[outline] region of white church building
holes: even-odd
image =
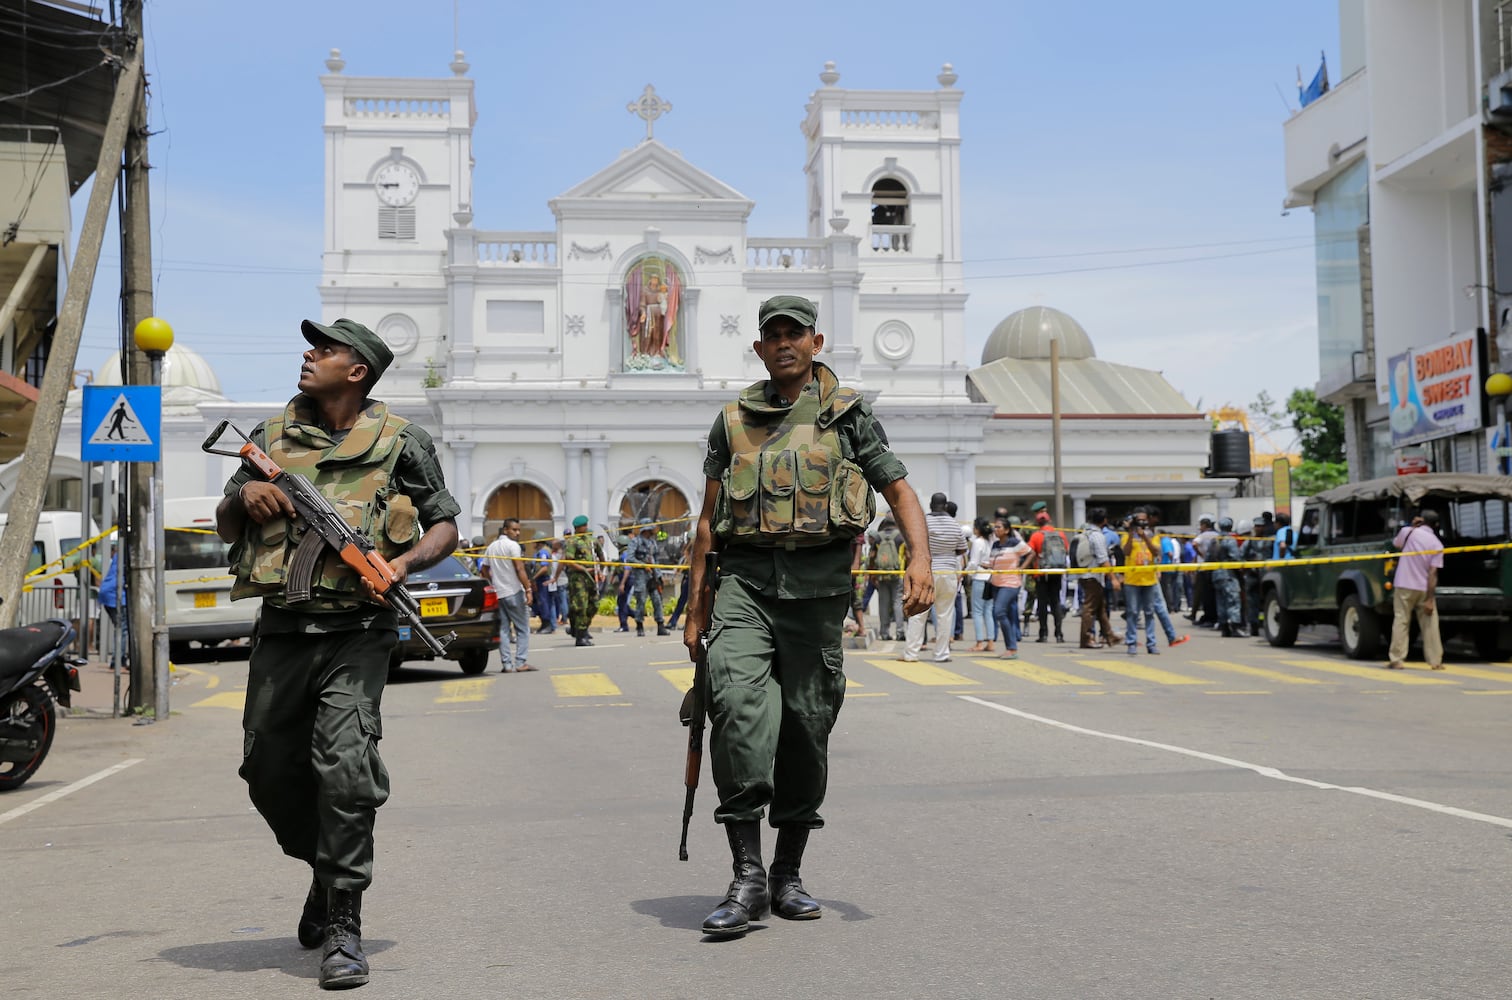
[[[966,358],[960,166],[962,92],[948,63],[928,90],[847,90],[828,63],[803,117],[808,225],[804,236],[761,236],[746,230],[753,202],[654,138],[655,121],[668,107],[649,86],[629,108],[645,120],[646,138],[548,203],[556,221],[550,232],[478,228],[489,192],[474,190],[475,85],[459,52],[447,78],[348,77],[335,50],[324,74],[325,200],[320,319],[351,317],[374,329],[396,353],[377,395],[434,434],[451,489],[463,508],[461,535],[492,534],[503,517],[518,516],[538,534],[553,534],[582,513],[600,530],[632,517],[677,518],[701,501],[706,434],[720,407],[765,371],[751,349],[758,303],[774,294],[798,293],[818,303],[826,364],[867,395],[921,495],[942,490],[958,501],[963,521],[1003,504],[1025,516],[1032,501],[1049,498],[1052,465],[1047,338],[1061,339],[1067,514],[1077,522],[1088,504],[1163,503],[1173,525],[1222,507],[1236,480],[1205,478],[1211,424],[1156,373],[1098,362],[1088,333],[1057,310],[1028,307],[999,323],[978,366]],[[180,331],[177,406],[165,416],[165,482],[168,496],[218,493],[232,463],[197,452],[206,431],[224,417],[247,428],[279,407],[226,400],[190,349],[194,333]],[[78,439],[77,423],[64,430],[62,452]]]

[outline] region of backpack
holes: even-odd
[[[1101,532],[1100,528],[1086,527],[1071,541],[1071,562],[1078,568],[1093,568],[1096,564],[1094,543],[1088,532],[1095,530]],[[1049,543],[1049,536],[1045,541]]]
[[[897,570],[902,568],[902,562],[897,537],[893,532],[887,532],[878,534],[874,550],[874,568],[880,570]]]
[[[1067,542],[1063,532],[1058,529],[1044,529],[1040,562],[1041,566],[1046,569],[1066,569],[1069,565]]]

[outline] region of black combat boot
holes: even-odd
[[[1225,621],[1220,623],[1220,633],[1221,637],[1232,637],[1233,633],[1229,622]]]
[[[800,878],[800,865],[809,835],[809,828],[785,826],[778,829],[769,879],[769,887],[773,912],[780,917],[792,920],[816,919],[822,916],[822,906],[805,891]]]
[[[666,625],[661,622],[657,622],[657,636],[667,636],[671,635],[671,631]]]
[[[760,856],[760,821],[727,822],[725,826],[732,853],[734,878],[723,901],[703,922],[702,929],[708,935],[718,937],[738,936],[748,932],[750,920],[760,920],[768,914],[771,905],[767,877]]]
[[[636,635],[639,637],[645,637],[645,630],[643,624],[637,622],[636,631]]]
[[[327,918],[327,904],[326,891],[321,885],[317,877],[312,877],[312,882],[305,901],[297,929],[297,937],[302,947],[312,949],[320,946],[324,941]]]
[[[586,632],[578,634],[575,642],[575,646],[580,647],[593,645]]]
[[[327,896],[327,922],[323,956],[319,976],[319,988],[328,990],[360,987],[368,982],[369,966],[361,947],[361,891],[331,888]]]

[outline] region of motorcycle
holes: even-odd
[[[54,738],[57,721],[56,703],[69,707],[72,693],[80,690],[79,667],[88,661],[65,651],[76,635],[71,623],[57,618],[33,624],[0,631],[0,792],[14,790],[24,784],[43,763]]]

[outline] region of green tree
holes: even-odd
[[[1347,466],[1343,463],[1324,463],[1308,460],[1304,460],[1291,469],[1291,482],[1294,496],[1311,496],[1328,489],[1341,485],[1347,481]]]
[[[1314,390],[1299,388],[1290,393],[1286,405],[1286,410],[1298,435],[1303,460],[1331,464],[1345,462],[1345,442],[1344,413],[1341,408],[1318,399]]]

